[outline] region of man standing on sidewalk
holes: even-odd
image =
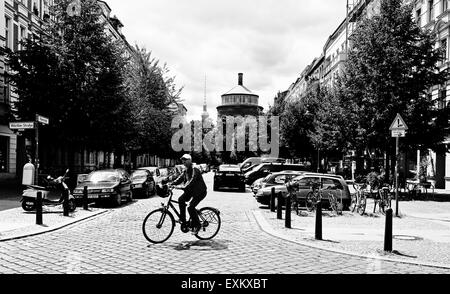
[[[178,185],[183,183],[183,186],[177,188],[184,190],[184,194],[179,198],[180,220],[182,223],[186,223],[186,202],[191,201],[188,208],[188,211],[191,218],[191,226],[193,235],[197,234],[200,229],[200,222],[197,213],[196,208],[201,201],[206,197],[207,193],[207,188],[203,178],[202,173],[198,167],[194,167],[192,161],[192,157],[186,153],[181,159],[183,164],[186,168],[181,176],[172,183],[174,185]]]

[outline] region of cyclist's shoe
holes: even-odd
[[[197,235],[199,232],[201,228],[200,226],[196,226],[198,227],[193,227],[191,230],[192,235]]]

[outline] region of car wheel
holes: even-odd
[[[133,192],[130,190],[127,197],[127,201],[130,203],[133,202]]]
[[[156,186],[155,182],[152,182],[151,185],[151,190],[149,187],[149,197],[157,195],[156,194]]]
[[[36,208],[35,202],[24,200],[22,203],[22,207],[24,211],[30,212],[35,210]]]
[[[73,213],[73,211],[74,213],[77,207],[76,202],[74,199],[70,199],[72,200],[69,200],[69,212]]]

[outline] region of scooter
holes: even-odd
[[[43,187],[32,185],[26,185],[27,189],[23,193],[21,203],[22,201],[22,208],[28,212],[36,210],[37,195],[40,191],[42,194],[42,206],[56,206],[63,205],[65,192],[69,195],[69,199],[68,204],[69,212],[74,212],[76,209],[76,203],[75,199],[71,193],[65,181],[69,172],[67,169],[65,174],[55,179],[50,176],[47,177],[47,187]]]

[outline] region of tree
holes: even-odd
[[[171,123],[174,113],[170,110],[169,105],[180,102],[180,96],[182,89],[177,88],[174,82],[175,77],[168,77],[169,70],[166,65],[160,67],[158,60],[152,57],[152,54],[145,49],[136,46],[130,63],[127,68],[127,78],[128,100],[131,107],[131,116],[133,119],[133,139],[130,143],[130,148],[137,152],[151,153],[159,155],[167,155],[170,149],[172,131],[171,128]]]
[[[442,85],[448,76],[447,71],[440,71],[438,64],[442,59],[442,51],[434,49],[435,40],[432,34],[421,29],[412,18],[412,5],[403,5],[401,0],[381,0],[380,14],[362,21],[352,35],[350,39],[351,46],[345,72],[342,78],[342,82],[337,91],[346,95],[335,101],[345,110],[356,105],[349,113],[358,123],[354,125],[353,129],[358,131],[358,136],[352,142],[351,147],[360,149],[363,145],[370,149],[380,149],[385,151],[388,155],[392,155],[392,140],[389,129],[389,125],[398,113],[402,114],[410,128],[407,138],[403,140],[406,146],[422,146],[422,148],[437,148],[449,133],[448,124],[448,109],[443,111],[435,109],[429,90],[433,85]],[[345,133],[352,134],[351,128]]]
[[[16,52],[9,52],[10,67],[13,73],[10,79],[20,97],[19,101],[13,103],[13,111],[16,118],[24,120],[34,120],[36,113],[50,117],[51,124],[42,135],[43,141],[66,143],[74,149],[92,148],[107,151],[123,151],[130,135],[129,105],[126,100],[126,91],[124,84],[123,69],[127,61],[123,47],[106,34],[101,10],[96,0],[83,0],[81,14],[77,16],[70,16],[65,12],[70,1],[58,1],[52,10],[52,20],[46,24],[40,36],[24,43],[24,48]]]

